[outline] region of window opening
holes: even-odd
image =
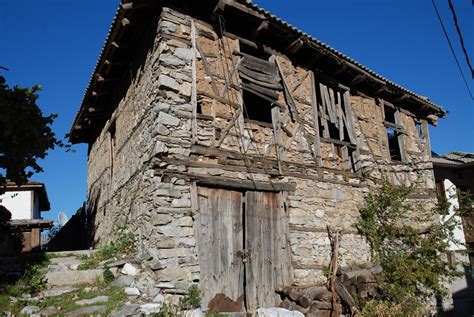
[[[393,128],[389,127],[386,128],[387,133],[389,149],[390,156],[392,160],[397,161],[401,161],[401,154],[398,139],[399,133],[394,130]]]
[[[272,124],[272,117],[271,112],[272,106],[272,102],[261,97],[247,90],[243,90],[243,92],[244,118],[248,121],[255,121],[258,123],[267,123]]]
[[[384,110],[385,118],[384,124],[385,124],[388,141],[388,145],[390,157],[392,161],[402,161],[402,156],[399,135],[400,137],[402,133],[403,127],[397,124],[396,115],[397,117],[397,111],[399,111],[394,108],[386,105],[384,105]]]

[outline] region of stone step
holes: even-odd
[[[82,284],[92,284],[98,280],[103,281],[103,269],[92,269],[90,270],[83,270],[79,271],[75,270],[65,271],[55,271],[46,273],[45,278],[47,285],[52,286],[66,286]]]

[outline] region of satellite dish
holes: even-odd
[[[69,219],[67,215],[63,212],[59,212],[58,215],[58,224],[59,222],[60,226],[64,226],[68,221]]]

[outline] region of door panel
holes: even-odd
[[[282,203],[283,200],[281,194],[266,192],[246,192],[245,238],[245,246],[249,256],[246,266],[246,291],[247,307],[249,311],[253,311],[259,307],[274,307],[279,301],[274,289],[290,284],[290,271],[289,249],[287,243],[287,222]]]
[[[243,249],[242,214],[242,193],[235,191],[198,187],[198,210],[196,216],[195,225],[200,265],[200,276],[203,304],[205,308],[213,298],[220,298],[219,294],[223,294],[235,302],[241,302],[241,304],[234,305],[232,309],[238,311],[243,310],[244,286],[244,279],[243,264],[240,255]]]

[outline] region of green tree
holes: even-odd
[[[51,127],[57,115],[53,114],[45,116],[37,105],[37,101],[39,97],[38,92],[42,89],[39,85],[29,88],[23,88],[16,86],[9,88],[4,79],[0,81],[0,194],[2,191],[2,185],[7,179],[19,184],[25,183],[34,173],[38,173],[44,171],[36,160],[45,158],[48,152],[56,146],[63,146],[63,143],[57,139]]]

